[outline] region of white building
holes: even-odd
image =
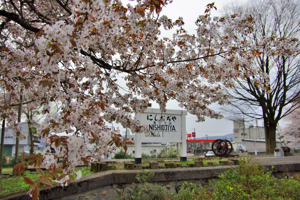
[[[8,129],[10,128],[6,129],[5,128],[4,141],[3,155],[9,156],[13,156],[15,154],[16,142],[16,138],[17,137],[13,136],[12,129]],[[31,145],[30,139],[28,127],[26,123],[22,123],[21,126],[21,131],[26,137],[27,138],[23,140],[19,140],[19,152],[24,152],[22,151],[29,152],[30,150],[30,143]],[[40,145],[40,141],[38,137],[34,136],[33,140],[34,146],[34,150],[37,150]],[[3,131],[2,130],[2,129],[0,129],[0,133]],[[1,138],[1,134],[0,134],[0,138]],[[33,129],[34,131],[36,130],[34,129]]]

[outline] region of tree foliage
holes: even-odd
[[[8,124],[14,127],[15,133],[19,135],[16,115],[12,107],[18,105],[20,87],[24,88],[23,93],[30,97],[24,104],[37,101],[41,104],[41,113],[46,115],[45,120],[37,130],[37,134],[56,150],[55,155],[51,154],[50,146],[44,150],[42,155],[30,156],[29,161],[39,165],[43,165],[60,184],[66,185],[74,178],[73,171],[76,165],[100,159],[107,153],[114,152],[114,144],[118,146],[122,145],[118,132],[108,128],[108,123],[117,122],[135,132],[149,132],[132,115],[137,112],[142,112],[151,105],[151,101],[157,102],[163,112],[169,100],[177,100],[180,106],[196,116],[200,122],[206,116],[220,119],[221,115],[208,107],[212,103],[226,104],[228,96],[222,92],[222,88],[234,86],[233,78],[246,79],[260,73],[257,78],[251,79],[251,84],[268,93],[268,73],[260,68],[254,67],[253,63],[263,54],[271,57],[299,54],[297,39],[283,37],[269,36],[253,41],[246,38],[254,32],[254,19],[251,15],[245,16],[232,15],[225,17],[211,17],[210,13],[215,4],[208,4],[205,13],[196,19],[197,34],[191,35],[184,28],[184,20],[180,17],[174,21],[165,16],[160,15],[162,8],[172,2],[167,0],[138,0],[133,3],[124,5],[119,0],[34,0],[13,0],[11,1],[1,1],[0,11],[1,29],[1,64],[1,90],[12,97],[8,104],[1,104],[0,115],[8,119]],[[30,194],[35,199],[39,196],[38,188],[43,184],[49,185],[48,179],[44,179],[41,171],[42,177],[33,186]],[[172,38],[165,38],[160,35],[162,28],[176,31]],[[53,114],[49,105],[53,102],[60,105],[59,111]],[[22,172],[24,162],[14,168],[15,171]],[[58,165],[56,157],[63,158],[62,165]],[[91,147],[91,156],[87,156],[86,151]],[[67,137],[60,136],[59,133],[67,133]],[[31,184],[30,180],[24,180]]]

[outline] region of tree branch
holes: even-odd
[[[67,11],[70,16],[72,13],[68,7],[66,5],[67,3],[66,1],[66,4],[63,4],[60,0],[56,0],[57,3],[63,8],[64,8],[65,11],[66,9],[66,13]]]

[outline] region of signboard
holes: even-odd
[[[191,137],[191,134],[188,134],[188,137]]]
[[[142,143],[161,143],[162,145],[168,143],[180,143],[180,153],[182,161],[186,161],[186,118],[187,112],[183,110],[167,110],[163,113],[158,109],[148,108],[142,113],[137,113],[136,118],[140,121],[142,125],[146,126],[154,135],[146,135],[142,133],[135,133],[135,160],[136,164],[141,163]]]
[[[185,117],[188,112],[181,110],[169,110],[168,109],[166,113],[162,113],[159,109],[148,109],[143,113],[137,113],[137,119],[140,120],[141,124],[146,126],[150,131],[154,133],[153,135],[146,136],[142,133],[141,136],[142,142],[157,142],[161,143],[172,142],[182,142],[182,132],[184,132],[184,139],[186,138],[185,121]]]
[[[192,137],[196,137],[196,133],[194,132],[192,132]]]

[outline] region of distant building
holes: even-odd
[[[264,127],[254,126],[250,126],[246,127],[245,124],[244,120],[238,120],[234,121],[234,140],[236,144],[236,150],[239,151],[239,150],[244,151],[249,150],[246,148],[246,144],[245,140],[257,140],[264,141],[265,139],[265,131]]]
[[[12,129],[6,127],[4,137],[4,142],[3,155],[9,156],[13,156],[15,154],[15,150],[16,138],[17,137],[13,136]],[[27,138],[23,140],[19,140],[19,152],[24,152],[22,151],[29,152],[30,150],[30,144],[31,144],[28,127],[26,123],[22,123],[21,126],[21,131],[26,137]],[[34,150],[36,150],[40,147],[40,140],[35,134],[34,138],[33,136]],[[0,128],[0,134],[2,130]],[[0,135],[0,140],[1,138],[1,133]],[[34,131],[35,133],[35,129],[33,129]]]

